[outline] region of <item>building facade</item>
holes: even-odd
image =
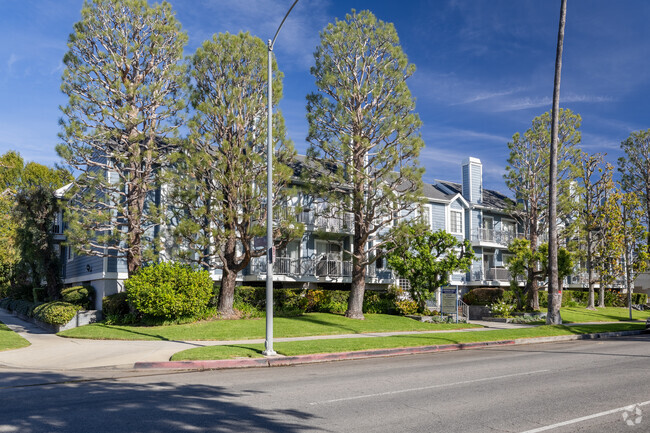
[[[432,231],[445,230],[462,240],[469,240],[475,253],[475,259],[470,272],[453,274],[450,282],[463,292],[475,287],[509,286],[510,275],[507,269],[508,245],[514,238],[521,236],[520,226],[509,214],[511,201],[501,193],[483,188],[482,167],[481,161],[475,158],[468,158],[461,164],[461,183],[438,180],[431,184],[425,184],[423,189],[424,201],[420,216]],[[305,226],[304,236],[291,242],[281,250],[277,251],[273,270],[275,287],[301,288],[349,289],[352,279],[352,261],[349,253],[353,237],[354,223],[352,214],[324,215],[318,207],[327,205],[299,192],[287,210],[300,209],[297,220]],[[99,309],[102,297],[123,290],[123,282],[127,277],[125,260],[119,258],[76,255],[71,248],[61,245],[63,279],[66,285],[91,284],[95,289]],[[384,258],[367,267],[366,285],[369,290],[383,290],[394,284],[404,284],[388,267]],[[266,278],[266,257],[252,259],[249,265],[237,278],[242,285],[263,285]],[[56,228],[59,240],[64,241],[62,218]],[[212,279],[220,280],[220,271],[212,271]],[[58,193],[61,197],[66,191],[64,187]]]

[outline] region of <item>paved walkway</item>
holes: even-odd
[[[264,339],[225,341],[135,341],[113,340],[94,340],[63,338],[43,330],[34,325],[19,318],[0,308],[0,320],[32,344],[28,347],[0,352],[0,367],[42,370],[67,370],[105,367],[120,368],[132,368],[135,362],[155,362],[168,361],[174,353],[190,348],[217,345],[263,343]],[[414,334],[414,332],[385,332],[383,333],[332,335],[286,338],[274,338],[276,342],[324,339],[357,338],[369,338],[395,335]],[[509,328],[516,328],[529,326],[478,321],[474,323],[488,327],[462,330],[467,332]],[[423,331],[427,333],[438,332],[457,332],[453,331]]]
[[[265,339],[217,341],[136,341],[114,340],[94,340],[63,338],[43,330],[19,318],[0,308],[0,320],[32,344],[24,348],[0,352],[0,368],[30,369],[37,370],[64,370],[110,368],[131,369],[136,362],[167,362],[174,353],[191,348],[218,345],[263,343]],[[485,327],[456,330],[407,332],[390,332],[359,334],[351,334],[282,338],[274,338],[275,342],[327,339],[356,338],[369,338],[398,335],[428,333],[465,332],[475,332],[499,329],[512,329],[529,327],[532,325],[513,324],[482,321],[471,321]]]

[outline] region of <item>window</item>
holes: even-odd
[[[458,233],[462,234],[463,232],[463,224],[462,222],[463,216],[462,212],[456,211],[451,211],[450,214],[450,232],[453,233]]]

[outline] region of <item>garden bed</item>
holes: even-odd
[[[14,311],[12,314],[24,320],[34,324],[40,328],[49,332],[58,333],[58,332],[97,322],[102,319],[102,314],[101,310],[82,310],[77,312],[73,318],[68,323],[61,325],[56,325],[50,324]]]

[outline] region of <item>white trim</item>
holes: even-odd
[[[457,200],[459,200],[460,201],[462,206],[468,209],[472,208],[471,207],[471,204],[461,195],[463,194],[458,193],[450,200],[450,204]]]
[[[463,235],[464,237],[465,229],[465,220],[464,222],[465,213],[461,210],[455,210],[450,207],[449,212],[449,233],[456,235]],[[454,213],[460,214],[461,218],[460,219],[460,231],[453,231],[452,228],[451,223],[452,219],[451,214]]]

